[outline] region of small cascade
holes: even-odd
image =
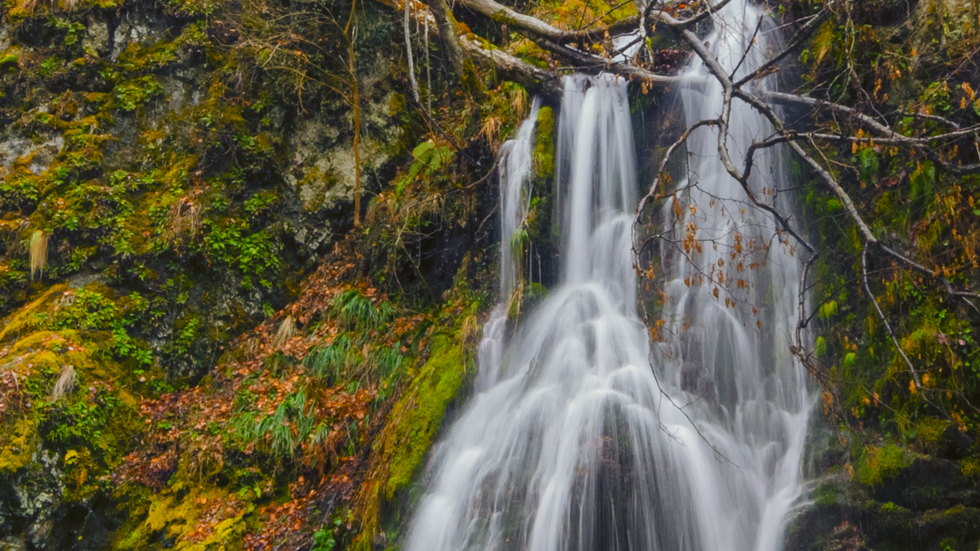
[[[637,281],[631,258],[631,228],[638,186],[626,82],[612,75],[566,77],[557,134],[556,179],[563,231],[562,282],[504,343],[507,299],[520,280],[509,241],[527,217],[526,175],[529,169],[534,113],[501,153],[501,301],[483,330],[476,394],[433,452],[427,474],[429,482],[404,543],[409,551],[716,551],[779,550],[784,520],[801,494],[800,463],[810,401],[803,370],[788,353],[800,266],[788,247],[768,240],[776,233],[770,217],[747,205],[743,190],[724,170],[717,156],[717,136],[706,128],[691,139],[687,177],[677,179],[684,208],[667,207],[663,217],[680,240],[689,236],[698,251],[664,245],[661,261],[666,280],[665,333],[673,336],[654,342],[637,314]],[[760,15],[742,0],[733,0],[716,18],[717,32],[708,40],[722,64],[734,72]],[[777,151],[757,158],[758,172],[751,184],[763,195],[791,206],[787,181]],[[744,105],[734,108],[729,142],[735,156],[772,132],[763,119]],[[715,90],[682,92],[688,123],[720,115]],[[768,33],[762,32],[739,72],[759,66]],[[742,280],[715,296],[714,283],[703,275],[723,273]],[[704,75],[701,65],[692,61],[687,74]]]
[[[478,364],[486,367],[479,370],[476,383],[476,391],[486,390],[495,383],[503,349],[507,322],[507,305],[520,277],[520,251],[515,251],[514,242],[527,219],[530,206],[530,194],[527,186],[532,170],[532,157],[534,130],[541,104],[540,98],[534,97],[528,118],[521,125],[515,138],[507,141],[501,146],[498,166],[501,213],[500,217],[501,231],[500,256],[501,260],[499,294],[501,301],[493,310],[489,319],[483,328],[483,337],[478,349]]]

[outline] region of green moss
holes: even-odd
[[[4,443],[0,451],[0,472],[13,473],[31,464],[36,445],[36,424],[29,418],[25,417],[19,420],[3,438]]]
[[[888,445],[880,448],[872,446],[864,450],[859,462],[859,467],[856,474],[859,481],[864,485],[875,486],[896,475],[909,464],[904,451],[896,445]]]
[[[0,57],[0,71],[13,71],[18,68],[19,60],[19,54],[8,54]]]
[[[841,499],[839,486],[835,483],[827,482],[820,485],[813,493],[812,497],[815,503],[822,506],[829,506],[836,505]]]
[[[451,299],[441,314],[442,328],[429,334],[427,350],[429,357],[414,373],[399,399],[394,404],[372,459],[367,479],[361,488],[354,515],[361,520],[361,531],[350,549],[369,549],[382,521],[381,512],[383,503],[405,497],[407,489],[420,471],[426,456],[441,428],[446,411],[458,396],[468,378],[474,371],[475,363],[472,348],[478,340],[479,329],[475,315],[480,303],[467,291],[465,279],[458,276],[454,292],[456,300]]]
[[[412,384],[412,392],[395,404],[391,414],[396,430],[391,437],[396,443],[389,468],[389,476],[384,488],[384,496],[390,500],[400,490],[408,485],[423,461],[441,426],[443,417],[449,404],[453,401],[466,377],[472,362],[467,360],[464,348],[458,343],[453,343],[447,335],[437,335],[432,339],[431,355]]]
[[[482,102],[487,92],[487,88],[480,78],[475,66],[471,59],[465,59],[462,71],[460,75],[460,82],[465,90],[470,94],[474,101]]]
[[[931,417],[927,417],[918,420],[916,427],[916,434],[924,449],[931,453],[935,453],[945,430],[950,425],[950,421]]]
[[[163,94],[163,87],[153,76],[143,76],[117,85],[114,92],[117,107],[125,111],[131,111],[146,103],[155,97]]]
[[[64,294],[68,287],[62,284],[49,287],[43,294],[5,319],[0,327],[0,343],[8,342],[21,336],[33,331],[36,320],[36,315],[47,311],[53,306],[54,302]]]
[[[973,457],[962,459],[959,464],[961,473],[966,479],[974,479],[980,476],[980,459]]]
[[[141,525],[132,530],[124,530],[125,537],[118,541],[116,547],[119,551],[134,549],[146,549],[151,538],[156,534],[163,533],[170,537],[175,539],[189,532],[193,529],[196,520],[200,514],[199,501],[208,499],[195,493],[181,496],[171,492],[165,492],[160,495],[151,496],[148,510],[145,519]]]
[[[247,527],[244,513],[236,516],[219,521],[214,527],[211,535],[199,544],[193,546],[190,548],[196,550],[217,549],[221,549],[225,551],[232,551],[243,548],[243,537]]]
[[[221,0],[165,0],[163,3],[169,13],[184,17],[196,17],[212,15],[223,3]]]
[[[549,178],[553,176],[554,172],[554,158],[555,154],[554,135],[554,128],[555,122],[552,107],[544,106],[539,111],[535,130],[536,134],[534,156],[534,165],[536,174],[540,177],[545,178]]]

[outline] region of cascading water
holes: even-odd
[[[434,452],[429,469],[431,480],[405,542],[409,551],[512,550],[519,551],[778,550],[783,522],[801,492],[799,476],[809,401],[803,370],[788,353],[800,266],[785,245],[769,242],[776,229],[767,216],[746,204],[743,190],[723,169],[717,156],[717,135],[706,129],[691,138],[687,176],[679,180],[679,201],[665,206],[665,218],[677,236],[677,245],[662,248],[662,263],[667,277],[663,332],[671,337],[654,343],[636,313],[636,276],[632,267],[630,231],[637,190],[634,150],[625,82],[610,76],[566,78],[559,125],[557,170],[563,210],[565,256],[561,284],[518,329],[504,353],[504,311],[499,306],[484,331],[477,394]],[[752,35],[759,13],[741,1],[733,0],[716,18],[717,33],[708,39],[723,66],[734,72]],[[523,173],[510,167],[528,165],[518,151],[531,136],[531,118],[502,157],[502,241],[507,241],[523,219]],[[729,143],[735,156],[771,132],[764,120],[742,104],[733,107]],[[757,157],[757,172],[751,184],[759,196],[786,198],[766,190],[786,187],[778,157],[769,154]],[[708,87],[701,98],[694,90],[684,92],[687,123],[719,117],[722,92]],[[505,302],[516,279],[509,249],[502,246],[502,296]],[[758,66],[765,48],[764,32],[739,68],[743,72]],[[693,76],[705,73],[696,61],[686,71]]]
[[[485,390],[496,382],[507,325],[507,302],[518,282],[519,267],[512,241],[528,217],[530,198],[526,185],[532,166],[532,147],[534,127],[540,107],[540,99],[536,97],[532,101],[531,114],[521,126],[516,137],[502,145],[498,164],[501,214],[501,243],[500,247],[501,269],[499,294],[503,302],[497,305],[483,329],[484,337],[479,345],[478,362],[481,367],[476,382],[476,391]]]

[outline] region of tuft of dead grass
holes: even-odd
[[[43,272],[47,262],[49,235],[40,230],[36,230],[31,237],[29,247],[29,262],[31,277],[33,281],[43,277]]]

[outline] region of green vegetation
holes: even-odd
[[[0,437],[0,483],[0,516],[16,511],[19,541],[38,531],[40,517],[12,498],[18,491],[55,496],[51,514],[85,511],[114,529],[109,541],[66,522],[31,548],[77,541],[87,548],[255,549],[275,545],[321,551],[395,545],[427,454],[474,372],[474,348],[496,275],[494,154],[528,114],[532,91],[469,59],[458,74],[431,27],[431,45],[412,35],[419,103],[410,98],[401,11],[384,2],[169,0],[8,0],[0,11]],[[980,348],[977,312],[945,292],[943,281],[872,255],[868,283],[922,382],[918,387],[867,296],[861,277],[862,240],[842,204],[796,163],[805,210],[798,218],[825,249],[812,271],[816,360],[827,376],[822,405],[836,440],[827,483],[814,493],[817,505],[855,512],[866,525],[948,529],[943,545],[962,549],[973,510],[944,502],[927,514],[889,493],[918,474],[934,492],[945,492],[927,466],[969,485],[979,477]],[[946,131],[932,116],[942,115],[965,129],[980,122],[975,54],[979,38],[967,15],[877,0],[831,15],[798,51],[800,86],[812,95],[881,114],[903,131],[925,138]],[[900,146],[860,141],[819,146],[879,240],[941,274],[955,289],[980,289],[980,177],[951,172],[944,164],[971,157],[965,144],[936,148],[934,158]],[[536,119],[530,213],[513,246],[553,270],[560,244],[554,196],[556,109],[546,100]],[[547,70],[567,65],[519,33],[471,14],[455,26],[474,41]],[[632,3],[534,1],[520,9],[564,29],[612,22],[636,14]],[[673,71],[686,54],[667,33],[657,33],[648,40],[658,70]],[[775,4],[784,29],[812,15],[821,3],[784,0]],[[512,323],[547,291],[542,283],[527,281],[509,302]],[[667,104],[664,92],[636,84],[631,102],[637,116]],[[851,132],[847,118],[826,117],[816,120],[830,132]],[[839,522],[824,531],[831,546],[853,534]],[[581,44],[607,56],[605,43]],[[365,204],[355,216],[355,188]],[[677,124],[668,113],[659,129]]]
[[[882,448],[871,447],[865,452],[860,461],[860,466],[857,471],[857,478],[863,484],[874,486],[880,484],[890,477],[894,476],[909,464],[901,449],[893,445],[889,445]]]

